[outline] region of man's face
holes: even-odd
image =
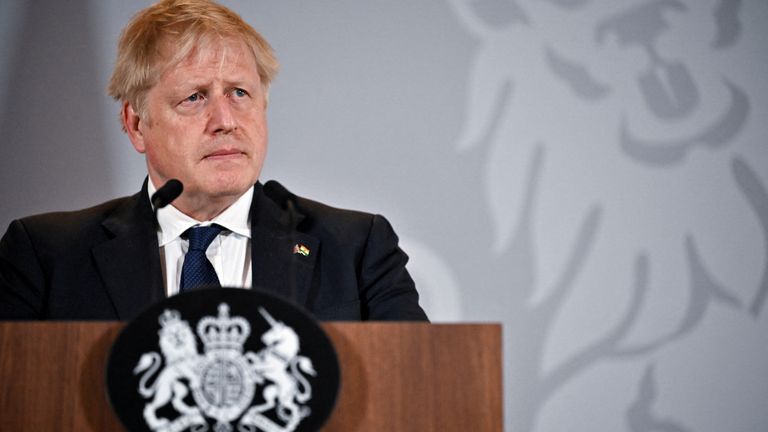
[[[253,55],[244,43],[224,40],[196,50],[179,64],[168,69],[146,95],[146,116],[141,118],[124,114],[132,143],[138,152],[145,153],[149,172],[157,188],[173,177],[184,183],[184,195],[174,204],[182,211],[193,216],[210,202],[232,202],[254,184],[260,173],[267,147],[267,130],[264,94]]]

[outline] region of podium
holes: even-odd
[[[342,372],[341,385],[336,407],[322,431],[499,431],[503,430],[502,411],[502,387],[501,326],[496,324],[351,323],[328,322],[321,324],[333,342],[339,357]],[[0,322],[0,422],[3,430],[42,431],[124,431],[108,403],[104,381],[106,361],[111,346],[124,324],[120,322]]]

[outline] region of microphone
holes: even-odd
[[[151,198],[151,203],[153,207],[153,216],[155,228],[159,230],[159,224],[157,218],[158,210],[168,205],[182,193],[183,189],[183,185],[178,179],[170,179],[153,194]]]
[[[180,196],[183,190],[183,185],[178,179],[170,179],[153,194],[151,198],[151,202],[154,208],[155,213],[160,209],[168,205],[179,196]]]
[[[285,187],[275,180],[270,180],[264,185],[263,190],[265,194],[282,208],[286,209],[289,213],[289,221],[292,227],[295,221],[295,206],[294,201],[295,195],[288,191]]]
[[[271,199],[279,206],[288,212],[288,222],[291,229],[295,229],[297,219],[294,201],[295,195],[290,192],[278,182],[274,180],[270,180],[263,186],[263,190],[266,196]],[[288,297],[291,301],[296,302],[296,257],[294,256],[290,262],[288,271],[290,276],[288,291]],[[292,243],[295,243],[295,236],[291,234]]]

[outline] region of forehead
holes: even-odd
[[[172,55],[163,67],[160,80],[163,81],[169,78],[175,78],[193,71],[199,74],[213,74],[236,71],[240,74],[247,75],[241,78],[259,79],[257,62],[253,53],[243,41],[216,37],[214,38],[202,38],[186,49],[176,47],[176,53]],[[167,42],[166,51],[173,52],[174,42]]]

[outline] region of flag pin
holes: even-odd
[[[310,252],[310,249],[306,246],[302,244],[295,244],[293,248],[293,254],[300,254],[303,256],[309,256]]]

